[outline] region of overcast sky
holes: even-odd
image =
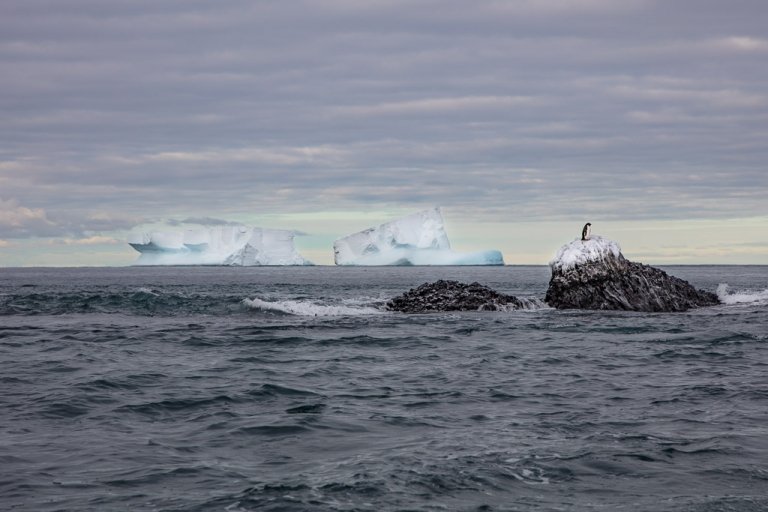
[[[331,263],[333,239],[423,208],[441,206],[456,250],[502,249],[507,263],[544,263],[589,220],[595,232],[619,241],[627,257],[651,263],[768,263],[768,3],[764,0],[310,0],[208,1],[182,0],[5,0],[0,3],[0,265],[130,264],[137,255],[124,241],[129,232],[188,221],[234,222],[306,232],[296,240],[303,254],[319,263]]]

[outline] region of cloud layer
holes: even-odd
[[[589,217],[613,220],[765,217],[768,200],[768,41],[764,28],[768,5],[763,0],[674,0],[590,0],[482,1],[434,0],[361,2],[344,0],[266,2],[138,1],[134,2],[11,0],[0,5],[0,141],[0,238],[113,236],[119,230],[158,219],[212,218],[259,222],[264,215],[334,211],[398,211],[440,204],[469,219],[560,220]]]

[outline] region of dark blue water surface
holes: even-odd
[[[410,315],[383,312],[384,301],[416,285],[440,278],[475,281],[521,297],[543,297],[549,276],[548,267],[438,268],[152,268],[0,269],[0,508],[4,510],[315,511],[444,510],[564,511],[768,511],[768,266],[705,266],[664,268],[701,288],[719,292],[726,304],[678,314],[536,310],[525,311]]]

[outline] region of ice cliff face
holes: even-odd
[[[142,254],[135,264],[142,265],[221,265],[244,266],[271,265],[311,265],[312,263],[302,257],[294,248],[294,236],[293,231],[256,228],[238,225],[234,226],[218,226],[180,232],[154,232],[137,235],[129,240],[129,244]]]
[[[504,265],[503,258],[499,251],[493,250],[470,253],[456,253],[452,251],[444,226],[442,215],[438,208],[419,212],[339,239],[334,242],[334,260],[337,265]]]
[[[552,273],[545,299],[550,306],[560,309],[622,310],[655,312],[685,311],[691,308],[719,304],[717,296],[712,293],[698,290],[685,281],[667,274],[662,270],[625,259],[617,243],[598,236],[593,236],[587,240],[575,240],[561,247],[550,264]]]

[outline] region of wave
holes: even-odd
[[[516,307],[512,305],[500,305],[500,311],[536,311],[548,309],[554,309],[541,299],[533,297],[522,298],[524,297],[517,297],[520,302],[520,307]]]
[[[252,309],[265,312],[284,314],[300,316],[315,316],[319,317],[334,316],[363,316],[383,314],[383,310],[368,306],[326,305],[304,300],[290,300],[266,301],[258,298],[250,299],[243,299],[243,304]]]
[[[721,302],[728,305],[743,304],[768,304],[768,288],[761,291],[744,290],[736,291],[731,291],[729,285],[726,283],[722,283],[718,285],[716,293]]]
[[[120,289],[74,290],[70,292],[61,292],[55,291],[28,293],[17,293],[0,295],[0,316],[23,315],[55,315],[100,313],[109,314],[129,314],[145,316],[171,316],[195,314],[223,314],[234,313],[240,309],[239,303],[242,295],[223,295],[214,297],[205,293],[194,293],[190,294],[165,292],[144,287],[129,289]]]
[[[257,298],[251,299],[246,298],[242,302],[249,308],[265,312],[302,316],[330,317],[335,316],[357,316],[380,315],[388,312],[384,309],[370,306],[372,300],[354,299],[344,300],[345,304],[339,305],[329,305],[303,300],[288,300],[268,301]],[[544,309],[552,309],[540,299],[532,298],[521,299],[522,307],[511,305],[499,305],[498,311],[506,312],[525,311],[536,311]]]

